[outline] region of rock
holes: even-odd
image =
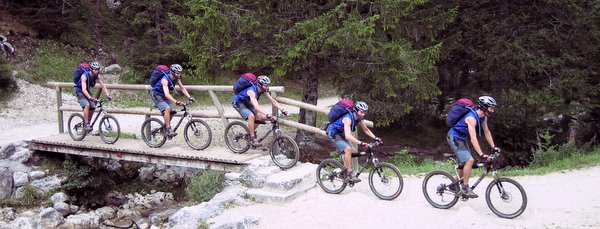
[[[64,216],[67,216],[71,214],[71,209],[69,204],[62,202],[56,202],[58,203],[54,203],[53,208],[57,210],[59,212]]]
[[[122,68],[118,64],[114,64],[107,66],[103,68],[102,69],[102,74],[112,73],[113,74],[117,74],[121,72],[122,70]]]
[[[7,144],[0,146],[0,159],[5,159],[13,155],[16,150],[18,146],[19,145],[17,145],[13,143],[8,143],[10,144]]]
[[[143,167],[139,169],[139,177],[141,181],[148,181],[153,179],[153,174],[156,170],[156,166],[152,165],[149,165],[149,167]]]
[[[207,223],[211,224],[210,228],[213,229],[220,229],[241,228],[251,228],[259,223],[260,218],[256,216],[252,216],[247,215],[243,216],[238,216],[230,217],[224,220],[215,222],[210,222],[210,221]]]
[[[79,211],[79,207],[75,205],[70,205],[69,208],[70,208],[70,212],[73,213],[77,213]]]
[[[12,196],[13,180],[13,175],[11,171],[9,171],[9,169],[0,167],[0,199],[7,199],[11,197]]]
[[[12,208],[4,208],[2,211],[2,217],[7,221],[11,221],[15,219],[16,218],[16,214]]]
[[[57,190],[61,187],[61,179],[60,179],[55,175],[53,176],[45,177],[45,178],[31,182],[31,186],[35,187],[39,192],[46,193],[51,192]]]
[[[174,229],[193,229],[198,228],[197,222],[201,220],[204,221],[220,214],[224,211],[223,205],[214,204],[210,204],[210,202],[205,202],[198,205],[183,208],[178,211],[169,218],[169,223],[168,227]],[[193,221],[195,223],[189,223]]]
[[[51,202],[54,204],[58,203],[59,202],[64,202],[64,203],[68,202],[69,198],[66,194],[61,192],[58,192],[54,194],[50,197]]]
[[[23,191],[25,186],[21,186],[23,187],[19,187],[15,189],[15,190],[12,194],[12,198],[15,199],[21,199],[23,196]]]
[[[17,151],[12,155],[8,158],[11,161],[22,163],[26,162],[30,157],[31,155],[31,151],[25,148],[21,148],[21,149]]]
[[[44,209],[39,213],[40,223],[41,224],[43,228],[54,228],[56,227],[64,221],[63,215],[55,209],[51,207]]]
[[[92,212],[88,213],[86,213],[74,215],[71,215],[66,218],[64,224],[60,227],[64,226],[67,228],[97,228],[101,225],[99,225],[100,218]]]
[[[116,191],[112,191],[108,193],[104,199],[107,205],[117,206],[121,206],[125,204],[129,201],[129,200],[130,199],[121,193]]]
[[[239,181],[246,186],[252,188],[262,188],[268,176],[277,172],[281,170],[276,166],[259,167],[255,166],[247,166],[242,172],[240,176]]]
[[[32,218],[28,217],[20,217],[16,219],[11,223],[11,228],[26,229],[37,229],[38,227],[38,225]]]
[[[21,172],[14,172],[13,175],[13,186],[16,187],[20,187],[28,183],[29,182],[28,175],[27,173]]]
[[[95,210],[95,214],[99,216],[100,220],[103,221],[107,219],[111,219],[115,217],[116,210],[111,207],[106,206]]]
[[[29,179],[32,181],[41,179],[45,177],[46,175],[47,174],[43,171],[33,171],[29,173]]]
[[[170,169],[166,169],[164,172],[160,173],[159,177],[158,178],[161,182],[170,183],[175,183],[178,181],[178,177],[176,173],[172,170]]]

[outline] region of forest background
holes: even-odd
[[[268,75],[279,85],[291,84],[301,89],[300,100],[315,105],[324,88],[334,88],[336,95],[366,101],[372,108],[368,118],[378,125],[376,133],[384,133],[417,148],[434,147],[446,149],[444,116],[452,102],[465,96],[474,100],[481,95],[489,95],[498,99],[499,107],[490,124],[498,145],[503,146],[510,165],[528,165],[535,154],[543,145],[569,145],[572,150],[586,150],[596,143],[600,128],[600,76],[600,1],[585,0],[581,1],[557,0],[535,1],[384,0],[376,1],[285,1],[265,0],[243,1],[179,0],[145,1],[87,0],[27,1],[0,0],[0,31],[23,55],[0,57],[0,90],[8,92],[18,91],[10,70],[19,71],[27,81],[43,85],[49,80],[68,81],[75,65],[80,62],[98,60],[105,66],[117,63],[127,69],[121,76],[122,82],[146,84],[151,69],[158,64],[182,63],[186,71],[186,84],[230,84],[240,74],[246,72]],[[297,121],[318,126],[317,114],[302,110]]]

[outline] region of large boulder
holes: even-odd
[[[0,199],[7,199],[11,197],[12,196],[13,180],[13,175],[11,171],[7,168],[0,167]]]
[[[55,175],[53,176],[49,176],[42,179],[33,181],[31,182],[31,186],[35,187],[37,190],[43,194],[51,192],[57,190],[61,187],[61,182],[62,180]]]
[[[29,178],[27,173],[21,172],[14,172],[13,175],[13,186],[15,187],[19,187],[23,186],[29,182]]]
[[[44,209],[39,213],[40,223],[43,228],[55,228],[59,225],[64,221],[63,214],[62,214],[55,209],[51,207],[47,207],[49,208]]]

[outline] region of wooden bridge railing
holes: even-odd
[[[233,113],[225,113],[222,104],[214,92],[233,92],[233,87],[230,85],[185,85],[186,89],[191,92],[204,91],[208,91],[216,110],[215,112],[201,111],[189,111],[194,117],[207,118],[221,118],[225,127],[228,123],[228,119],[241,119],[241,117],[237,112]],[[74,83],[66,82],[48,82],[47,85],[55,88],[57,97],[57,108],[59,133],[64,133],[63,112],[68,111],[76,112],[81,111],[81,107],[67,107],[63,106],[62,92],[62,88],[72,88]],[[287,98],[283,97],[279,97],[277,93],[283,93],[286,89],[282,86],[272,86],[269,88],[271,93],[276,99],[280,103],[305,109],[311,111],[327,114],[329,110],[320,108],[314,105],[305,103]],[[151,87],[149,85],[129,84],[105,84],[107,88],[112,90],[141,91],[150,91]],[[154,116],[160,116],[160,111],[147,111],[136,109],[125,109],[109,108],[107,111],[114,114],[121,114],[144,115],[147,117]],[[325,131],[315,127],[289,120],[280,120],[282,125],[290,126],[294,128],[325,136]],[[372,121],[367,121],[367,125],[373,127]],[[277,110],[274,106],[272,114],[277,114]],[[97,90],[95,97],[99,96],[100,90]],[[180,90],[177,85],[176,90]],[[98,84],[95,88],[99,88]]]

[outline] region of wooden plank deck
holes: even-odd
[[[69,134],[61,134],[33,139],[28,142],[28,147],[32,150],[44,151],[112,159],[130,161],[188,167],[230,172],[239,172],[248,164],[245,162],[264,155],[263,151],[250,150],[244,154],[234,154],[227,148],[213,142],[209,147],[204,150],[198,151],[191,148],[184,142],[174,140],[168,141],[160,148],[150,148],[142,140],[124,139],[120,139],[114,144],[106,144],[97,136],[87,136],[81,141],[76,141],[72,140]]]

